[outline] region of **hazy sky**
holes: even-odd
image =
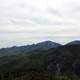
[[[55,42],[65,43],[72,40],[80,39],[80,0],[0,0],[0,47],[4,47],[11,46],[29,44],[35,43],[40,41],[51,40]]]

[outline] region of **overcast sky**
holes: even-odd
[[[0,47],[8,47],[18,45],[23,45],[35,43],[47,40],[51,40],[55,42],[66,43],[70,41],[80,39],[80,0],[0,0]]]

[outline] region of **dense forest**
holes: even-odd
[[[44,42],[36,44],[26,46],[18,47],[6,48],[0,49],[0,80],[80,80],[80,41],[74,41],[69,43],[65,45],[60,45],[60,44],[49,41],[45,41],[47,42]]]

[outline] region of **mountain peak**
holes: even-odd
[[[44,41],[36,44],[52,44],[56,42],[48,41]]]
[[[76,44],[74,45],[79,44],[80,44],[80,41],[79,40],[75,40],[75,41],[70,42],[66,45],[71,45]]]
[[[57,47],[62,45],[55,42],[49,41],[44,41],[39,43],[38,43],[35,45],[40,47],[47,48],[52,48]]]

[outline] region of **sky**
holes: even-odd
[[[76,40],[80,40],[80,0],[0,0],[0,48],[4,47],[8,47],[15,46],[31,44],[43,41],[50,40],[56,42],[58,42],[64,44],[70,41]]]

